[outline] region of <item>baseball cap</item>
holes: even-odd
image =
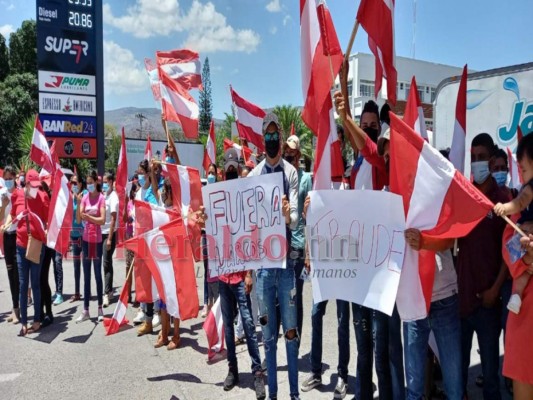
[[[292,136],[289,136],[286,142],[287,146],[294,150],[300,150],[300,142],[299,138],[295,135],[290,135]]]
[[[26,183],[30,185],[32,187],[39,187],[41,184],[40,177],[39,179],[39,174],[36,170],[32,169],[30,169],[26,174],[25,179]]]
[[[383,157],[385,143],[390,140],[390,129],[391,128],[387,127],[378,138],[377,145],[378,154]]]
[[[239,168],[238,167],[238,162],[239,160],[238,155],[235,149],[234,148],[230,148],[225,152],[224,159],[224,170],[227,171],[230,166],[234,166],[235,169]]]
[[[277,115],[273,113],[269,113],[264,117],[263,122],[263,134],[265,134],[268,126],[272,123],[274,123],[277,127],[278,131],[281,131],[281,126],[278,119]]]

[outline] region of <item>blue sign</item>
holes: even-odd
[[[74,138],[78,137],[93,138],[97,137],[97,126],[95,117],[68,116],[60,115],[56,115],[40,114],[39,117],[46,137],[70,137]]]

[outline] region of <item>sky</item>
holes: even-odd
[[[210,58],[214,118],[223,118],[231,109],[229,84],[244,98],[264,108],[285,104],[299,106],[303,104],[301,84],[299,29],[299,0],[103,0],[104,18],[104,57],[105,109],[110,110],[125,107],[156,107],[144,67],[144,57],[155,58],[155,51],[188,48],[199,52],[201,59]],[[469,68],[479,71],[533,61],[533,52],[528,27],[533,16],[533,0],[502,0],[396,0],[395,15],[395,39],[397,55],[461,67],[468,62]],[[25,19],[36,19],[36,0],[0,0],[0,32],[5,36],[17,29]],[[328,4],[342,48],[346,49],[360,0],[328,0]],[[366,33],[360,28],[352,52],[369,52]]]

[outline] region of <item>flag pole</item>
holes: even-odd
[[[516,224],[507,216],[503,215],[502,218],[518,233],[523,237],[528,238],[528,235]]]
[[[350,55],[354,42],[359,26],[359,22],[356,18],[355,22],[351,35],[345,54],[345,60],[348,61],[350,56]]]

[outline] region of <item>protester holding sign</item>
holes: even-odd
[[[257,271],[257,291],[260,314],[260,322],[263,332],[267,365],[269,394],[270,398],[277,398],[278,391],[277,378],[277,343],[278,325],[276,309],[276,302],[279,301],[281,321],[285,335],[290,393],[291,399],[299,399],[298,376],[298,355],[299,339],[297,325],[297,319],[295,273],[292,264],[284,268],[265,268]],[[284,193],[282,203],[282,214],[287,227],[286,244],[291,243],[291,229],[297,228],[298,220],[298,175],[296,169],[281,157],[281,142],[282,130],[276,115],[272,113],[265,116],[263,123],[263,133],[266,151],[266,158],[256,166],[247,177],[251,177],[280,172],[283,176]]]

